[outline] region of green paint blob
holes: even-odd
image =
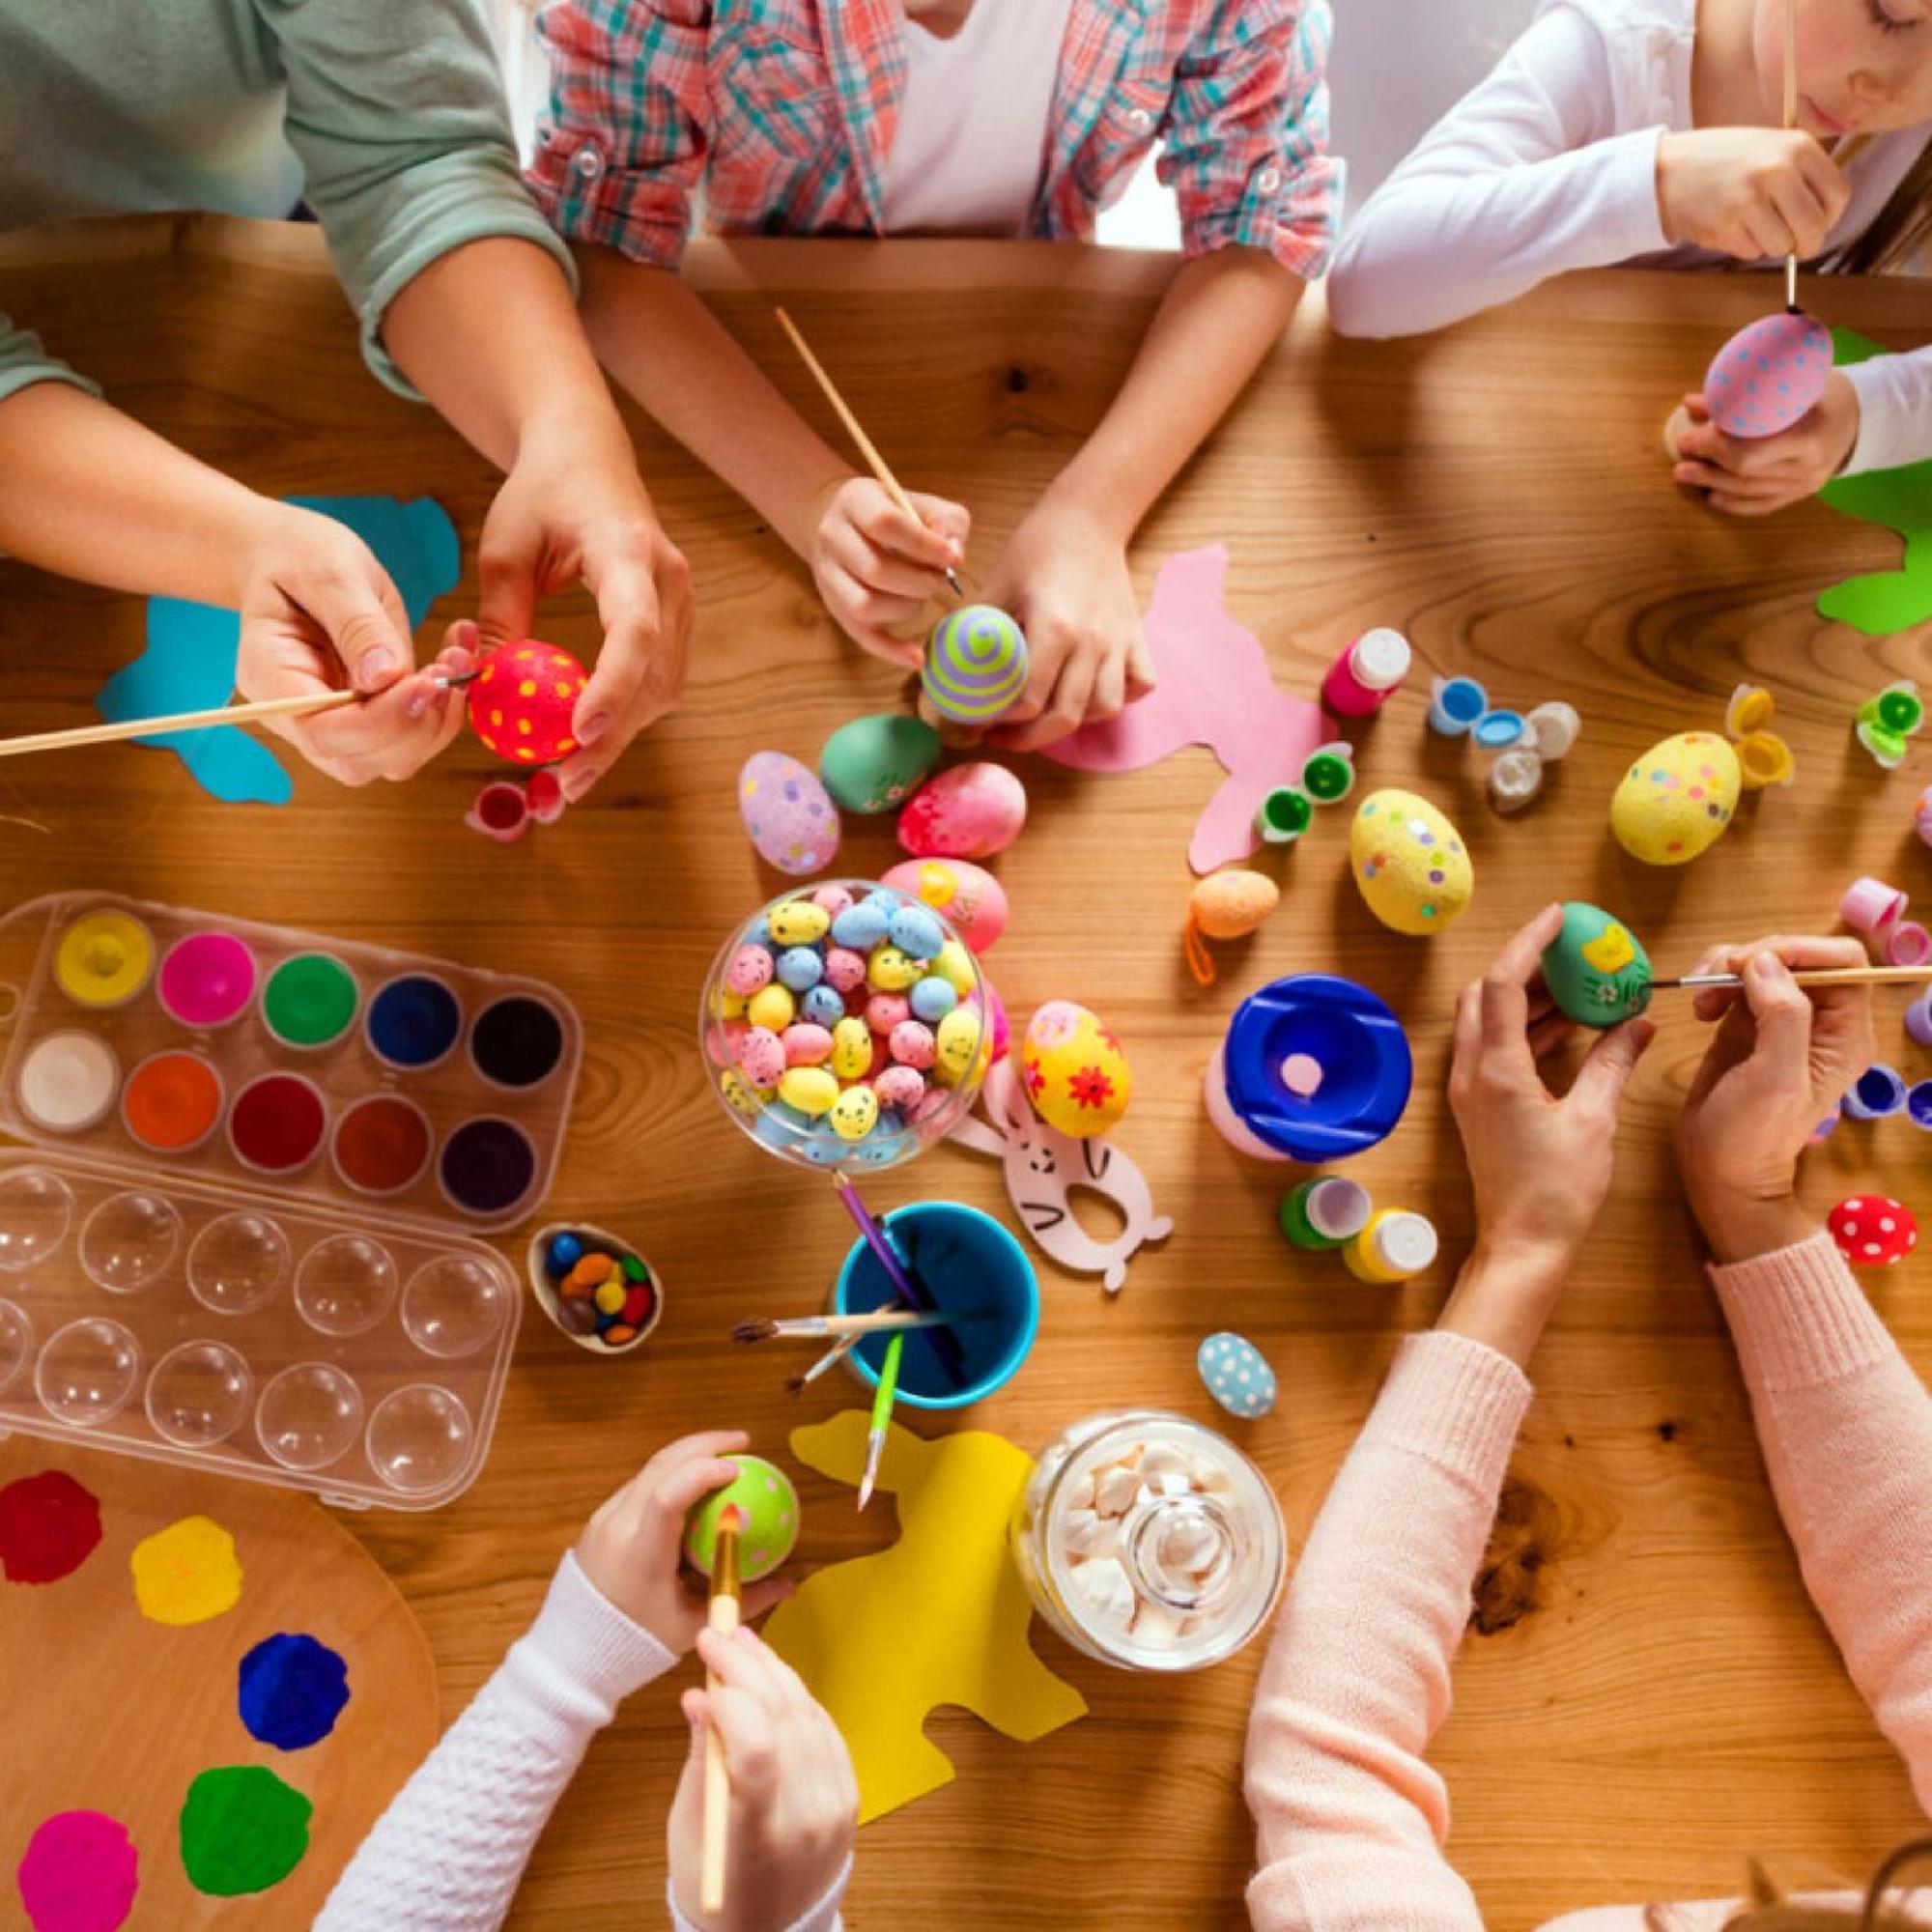
[[[285,1043],[301,1047],[319,1047],[336,1039],[352,1025],[358,1004],[358,991],[353,976],[336,958],[321,953],[303,953],[284,961],[270,978],[264,995],[264,1014],[270,1031]]]
[[[199,1775],[190,1785],[180,1818],[180,1847],[183,1865],[191,1884],[205,1894],[231,1896],[266,1890],[289,1875],[306,1853],[312,1802],[262,1766],[213,1768]]]

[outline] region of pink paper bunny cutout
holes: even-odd
[[[968,1115],[952,1131],[951,1138],[969,1150],[1002,1158],[1009,1197],[1019,1219],[1043,1253],[1073,1272],[1101,1274],[1108,1293],[1117,1293],[1124,1283],[1128,1263],[1145,1243],[1164,1239],[1173,1230],[1172,1218],[1154,1213],[1149,1186],[1136,1163],[1103,1138],[1076,1139],[1050,1128],[1035,1113],[1009,1060],[1000,1059],[988,1069],[980,1094],[992,1126]],[[1114,1204],[1124,1220],[1120,1234],[1105,1241],[1096,1240],[1080,1223],[1068,1202],[1070,1188],[1088,1186]]]

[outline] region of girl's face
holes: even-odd
[[[1821,140],[1911,128],[1932,120],[1932,0],[1797,0],[1798,125]],[[1785,0],[1754,0],[1753,47],[1758,85],[1772,125],[1782,119]]]

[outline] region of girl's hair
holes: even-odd
[[[1924,1932],[1928,1918],[1913,1913],[1911,1902],[1917,1889],[1900,1886],[1899,1875],[1912,1862],[1932,1856],[1932,1837],[1903,1843],[1880,1864],[1860,1903],[1809,1904],[1788,1900],[1756,1859],[1749,1861],[1748,1900],[1726,1921],[1725,1932]],[[1671,1908],[1652,1907],[1644,1914],[1650,1932],[1672,1932],[1676,1917]]]
[[[1906,270],[1932,238],[1932,141],[1928,141],[1873,220],[1862,233],[1821,258],[1817,266],[1831,272],[1870,273]],[[1843,166],[1864,143],[1856,135],[1833,151],[1833,158]]]

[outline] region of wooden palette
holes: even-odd
[[[137,1848],[140,1882],[128,1925],[249,1932],[309,1924],[348,1859],[440,1731],[434,1661],[411,1608],[362,1548],[310,1498],[258,1484],[228,1482],[66,1446],[18,1438],[0,1442],[0,1487],[51,1468],[66,1471],[100,1501],[101,1541],[71,1575],[47,1585],[0,1581],[0,1682],[6,1683],[7,1743],[0,1764],[0,1924],[26,1924],[14,1875],[34,1833],[49,1815],[75,1808],[99,1809],[122,1822]],[[190,1782],[204,1769],[263,1764],[313,1803],[308,1852],[283,1882],[259,1893],[223,1898],[198,1892],[183,1870],[177,1819]],[[238,1665],[254,1644],[278,1632],[310,1634],[347,1661],[350,1697],[330,1734],[306,1749],[284,1751],[251,1738],[237,1711]],[[177,1629],[149,1620],[136,1605],[129,1558],[136,1543],[184,1517],[209,1516],[232,1534],[243,1574],[240,1603],[212,1620]]]

